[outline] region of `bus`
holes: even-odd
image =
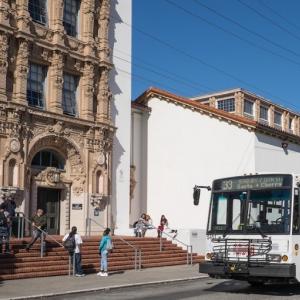
[[[300,213],[299,196],[300,176],[289,174],[255,174],[214,180],[211,187],[204,187],[211,190],[211,197],[207,227],[205,260],[199,264],[199,272],[205,273],[214,278],[227,278],[247,281],[252,285],[258,285],[266,283],[293,283],[300,282]],[[194,204],[198,205],[201,189],[205,186],[194,186]]]

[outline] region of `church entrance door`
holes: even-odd
[[[38,188],[37,207],[38,208],[42,208],[47,215],[47,230],[48,234],[56,235],[59,234],[60,218],[60,198],[61,190],[57,189],[45,188]]]

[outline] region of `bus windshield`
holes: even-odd
[[[290,234],[291,196],[291,188],[278,188],[276,189],[264,189],[252,190],[226,191],[212,192],[211,208],[208,227],[208,233],[223,234],[235,233],[240,234],[259,234],[260,231],[264,234]]]

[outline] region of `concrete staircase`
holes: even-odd
[[[69,259],[67,251],[51,240],[47,239],[47,252],[43,258],[40,257],[40,244],[36,243],[29,252],[25,252],[25,247],[30,239],[26,238],[21,240],[11,240],[11,247],[12,253],[0,255],[0,280],[42,277],[62,275],[68,275]],[[158,238],[146,238],[122,237],[134,246],[140,248],[142,252],[142,258],[141,262],[142,268],[169,266],[186,264],[187,259],[187,255],[185,250],[168,240],[163,239],[163,250],[160,252],[160,242]],[[109,256],[109,272],[117,272],[134,269],[134,250],[124,242],[113,236],[114,249],[113,253]],[[100,237],[83,238],[82,255],[82,265],[85,273],[95,273],[99,271],[99,261],[98,246]],[[204,257],[193,254],[193,263],[199,263]],[[62,237],[56,237],[57,240],[61,241]]]

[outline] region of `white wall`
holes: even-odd
[[[300,174],[300,146],[292,143],[288,143],[288,147],[285,152],[281,145],[282,142],[283,141],[277,138],[257,133],[255,141],[255,158],[256,156],[255,166],[256,172],[261,173],[274,172],[289,173],[293,173]]]
[[[140,217],[141,213],[147,211],[147,201],[146,197],[147,193],[147,129],[148,119],[149,113],[147,112],[136,109],[133,109],[132,112],[131,143],[131,164],[136,167],[135,176],[136,184],[133,195],[131,206],[130,220],[130,224],[133,224]]]
[[[130,161],[130,130],[131,108],[131,64],[116,58],[119,49],[130,55],[126,59],[130,62],[131,50],[131,28],[121,22],[131,23],[131,18],[132,6],[131,0],[111,0],[111,10],[112,16],[110,20],[110,38],[113,61],[115,68],[110,73],[110,87],[113,94],[112,113],[113,121],[117,129],[113,147],[112,186],[112,193],[111,206],[113,218],[113,222],[116,228],[116,233],[120,234],[127,233],[129,226],[129,183]]]
[[[206,229],[210,195],[206,190],[202,190],[200,205],[196,207],[193,204],[192,194],[194,185],[211,185],[213,179],[254,172],[254,145],[255,137],[254,133],[242,128],[191,110],[175,104],[153,98],[149,101],[148,105],[152,110],[148,123],[148,185],[147,194],[148,212],[156,225],[159,223],[160,215],[165,214],[169,221],[171,227],[179,229]]]

